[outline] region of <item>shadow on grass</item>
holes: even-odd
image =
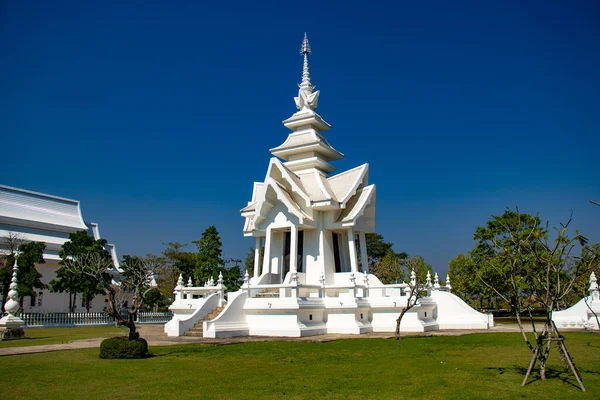
[[[546,376],[547,380],[557,379],[563,382],[563,384],[569,385],[575,388],[580,389],[579,385],[570,368],[561,368],[547,367],[546,372]],[[505,372],[514,373],[523,377],[524,378],[528,370],[522,366],[514,365],[510,368],[498,367],[488,367],[487,370],[496,370],[502,376]],[[539,368],[534,368],[525,387],[530,385],[537,381],[542,381]],[[580,373],[599,375],[600,372],[589,370],[579,369]]]

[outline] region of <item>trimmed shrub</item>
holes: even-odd
[[[144,358],[148,356],[148,345],[146,339],[140,338],[134,340],[130,340],[125,336],[120,336],[118,337],[109,338],[102,341],[100,347],[100,358],[105,359],[131,359]]]

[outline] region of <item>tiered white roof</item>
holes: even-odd
[[[8,223],[44,228],[68,232],[76,230],[88,229],[83,220],[81,213],[79,201],[64,198],[0,185],[0,221]]]
[[[16,234],[18,238],[28,242],[33,241],[46,243],[46,249],[43,256],[47,260],[59,260],[58,252],[63,244],[69,240],[69,233],[84,230],[90,230],[95,239],[100,239],[98,225],[94,223],[85,223],[82,217],[79,201],[2,185],[0,185],[0,251],[3,250],[3,239],[11,233]],[[115,269],[120,269],[114,245],[110,244],[106,249],[111,253]]]
[[[263,230],[259,226],[277,202],[283,203],[291,214],[295,215],[302,225],[311,226],[314,222],[314,211],[329,211],[340,210],[334,221],[347,227],[354,225],[359,217],[363,216],[368,230],[374,229],[375,185],[368,185],[368,175],[369,165],[365,164],[333,176],[328,175],[336,169],[329,162],[342,159],[344,155],[329,144],[321,132],[328,130],[331,126],[315,112],[320,92],[315,90],[310,80],[308,62],[309,46],[306,34],[301,49],[304,60],[302,82],[299,86],[299,93],[295,100],[298,111],[282,123],[292,131],[283,144],[270,150],[275,157],[271,158],[264,182],[254,184],[253,196],[247,207],[241,210],[242,216],[246,217],[244,232],[250,236],[254,230]]]

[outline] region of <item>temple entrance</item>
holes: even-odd
[[[283,263],[282,268],[281,278],[282,284],[285,277],[290,270],[291,248],[291,231],[285,232],[284,241]],[[304,231],[298,231],[297,244],[297,252],[296,256],[297,262],[297,272],[303,272],[303,247]]]

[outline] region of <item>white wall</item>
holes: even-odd
[[[34,306],[31,306],[31,297],[25,297],[23,303],[23,312],[69,312],[69,297],[68,293],[53,293],[48,289],[35,291],[43,294],[37,297]],[[41,282],[47,284],[56,277],[56,271],[61,267],[57,261],[46,261],[46,263],[36,265],[37,270],[42,274]],[[100,312],[109,304],[105,302],[105,295],[97,295],[91,303],[90,312]],[[86,308],[81,304],[81,294],[77,295],[75,312],[86,312]]]

